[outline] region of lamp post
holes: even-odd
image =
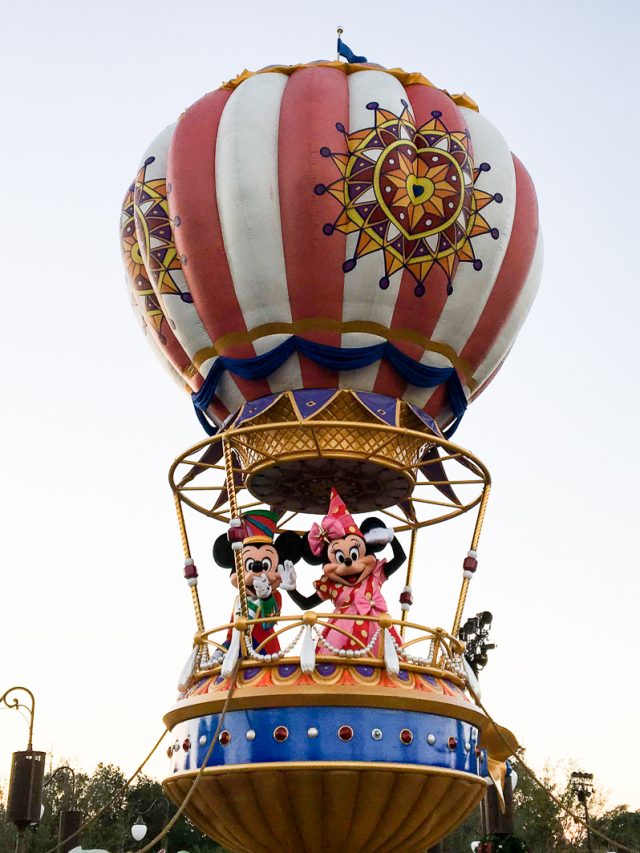
[[[593,851],[591,840],[588,807],[588,799],[593,793],[593,774],[581,772],[572,772],[571,777],[571,790],[578,800],[583,806],[585,814],[585,819],[587,831],[587,844],[589,853]]]
[[[146,835],[148,828],[143,818],[159,803],[164,803],[165,807],[164,822],[164,827],[168,823],[170,803],[163,795],[155,799],[147,809],[139,813],[134,823],[131,828],[131,834],[135,841],[142,841]],[[165,831],[162,836],[160,843],[165,852],[168,853],[167,838],[168,833]]]
[[[35,751],[32,747],[35,706],[35,697],[28,688],[21,686],[14,686],[5,691],[0,698],[0,703],[16,710],[25,709],[29,715],[29,730],[27,750],[13,753],[6,816],[7,822],[13,822],[17,831],[15,853],[24,853],[25,845],[25,832],[27,827],[40,821],[42,812],[42,795],[46,753],[39,751]],[[26,694],[30,704],[24,704],[15,694],[18,693]]]
[[[69,798],[67,790],[67,803],[71,808],[61,809],[59,815],[59,823],[57,853],[68,853],[80,845],[79,833],[82,822],[82,812],[75,808],[76,800],[76,775],[74,770],[66,764],[59,767],[51,773],[44,785],[44,789],[63,771],[71,775],[71,794]]]

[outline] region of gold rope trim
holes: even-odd
[[[400,81],[403,86],[414,85],[423,85],[433,88],[438,88],[419,72],[408,72],[399,67],[388,69],[373,63],[364,63],[350,64],[335,60],[333,61],[322,61],[311,63],[302,63],[294,65],[274,65],[255,71],[244,70],[231,80],[224,82],[220,88],[225,89],[235,89],[243,82],[251,77],[261,74],[270,73],[280,73],[289,76],[304,68],[315,67],[322,67],[335,68],[348,75],[364,70],[373,70],[382,71],[391,75]],[[451,94],[445,90],[441,90],[459,106],[479,112],[479,108],[476,102],[466,93],[458,94]]]
[[[274,335],[301,335],[308,331],[317,330],[335,332],[341,334],[356,333],[371,334],[389,341],[401,341],[415,344],[427,351],[438,353],[447,359],[465,378],[467,384],[471,391],[475,390],[477,384],[472,377],[472,366],[465,360],[460,358],[451,345],[427,339],[413,329],[391,329],[381,324],[370,321],[353,321],[345,322],[323,317],[309,318],[292,323],[284,322],[273,322],[261,325],[247,331],[230,333],[220,337],[210,346],[199,350],[193,357],[193,363],[199,369],[206,360],[222,355],[228,347],[254,342],[263,337]]]

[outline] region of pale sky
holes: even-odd
[[[637,508],[639,408],[634,377],[640,306],[636,237],[628,228],[637,218],[636,148],[639,136],[637,47],[640,7],[634,0],[603,3],[552,0],[393,4],[214,2],[23,2],[2,7],[1,98],[3,298],[2,357],[2,572],[0,576],[0,692],[15,683],[30,686],[38,700],[34,745],[90,770],[101,760],[133,770],[162,730],[162,715],[174,701],[177,676],[190,649],[194,624],[166,472],[174,456],[203,437],[191,406],[158,365],[130,314],[118,246],[119,205],[146,145],[189,104],[245,68],[334,57],[336,24],[345,26],[345,42],[374,62],[418,71],[451,92],[468,91],[534,177],[539,197],[546,257],[541,290],[523,331],[499,377],[468,412],[455,440],[478,454],[493,474],[494,486],[466,615],[488,608],[494,613],[493,639],[499,644],[482,679],[484,700],[493,716],[516,732],[533,766],[573,758],[609,796],[609,802],[640,808],[640,786],[627,750],[638,723],[637,632],[638,580]],[[471,518],[422,534],[412,616],[450,627]],[[222,526],[197,523],[193,542],[208,625],[225,622],[232,598],[225,574],[211,563],[210,547]],[[26,727],[16,714],[0,713],[0,779],[8,775],[11,751],[26,746]],[[163,749],[150,768],[160,778],[167,768]],[[395,600],[403,579],[395,577],[388,600]]]

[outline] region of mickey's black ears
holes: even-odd
[[[297,563],[301,559],[303,551],[303,537],[292,531],[285,531],[278,536],[274,541],[274,545],[281,561],[289,560],[293,563]]]
[[[302,559],[307,563],[311,565],[321,565],[327,562],[327,548],[326,545],[320,555],[314,554],[309,545],[308,538],[308,534],[305,534],[302,538]]]
[[[363,536],[375,528],[386,528],[386,524],[382,520],[375,517],[369,517],[362,522],[359,526]],[[375,544],[366,543],[366,548],[367,552],[371,553],[383,550],[385,546],[384,544]]]
[[[213,558],[216,564],[225,569],[233,569],[235,566],[235,557],[226,533],[218,537],[215,541],[213,547]]]

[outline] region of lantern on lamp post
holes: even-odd
[[[25,709],[29,715],[29,732],[27,750],[13,752],[10,777],[6,818],[7,822],[14,823],[17,831],[15,853],[24,853],[24,835],[28,826],[39,823],[42,816],[42,798],[46,753],[32,749],[33,728],[35,709],[35,697],[29,689],[21,686],[14,686],[5,691],[0,698],[0,703],[16,710]],[[26,694],[29,698],[29,704],[23,704],[15,694],[19,692]]]

